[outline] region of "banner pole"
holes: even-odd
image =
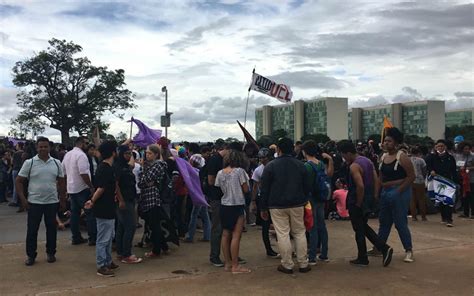
[[[132,116],[130,123],[130,137],[128,138],[132,139],[132,135],[133,125],[133,120],[132,122],[133,118]]]
[[[246,102],[245,116],[244,119],[244,127],[246,127],[247,116],[248,110],[249,98],[250,92],[249,90]]]
[[[248,109],[249,99],[252,83],[252,82],[251,82],[250,86],[249,86],[247,98],[246,102],[246,106],[244,120],[244,129],[246,126],[247,117]],[[253,81],[253,75],[255,72],[255,70],[256,66],[254,66],[252,73],[252,81]]]

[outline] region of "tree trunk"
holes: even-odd
[[[69,146],[71,144],[70,141],[69,129],[64,128],[60,130],[61,132],[61,141],[63,145]]]

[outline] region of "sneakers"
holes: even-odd
[[[316,259],[309,259],[308,264],[312,266],[318,265],[317,264],[317,263]]]
[[[216,258],[218,259],[210,259],[211,264],[216,267],[224,267],[224,263],[219,259],[221,258]]]
[[[110,265],[108,267],[107,265],[108,269],[112,270],[116,270],[119,269],[120,266],[116,264],[112,261]]]
[[[389,265],[392,259],[393,252],[393,248],[389,247],[388,248],[384,253],[383,251],[383,266],[386,267]]]
[[[131,256],[123,258],[122,258],[121,262],[127,264],[135,264],[139,263],[143,261],[143,259],[138,257],[134,255],[131,255]]]
[[[103,266],[97,270],[97,275],[105,277],[114,277],[115,275],[114,271],[110,269],[105,266]]]
[[[367,267],[369,265],[369,261],[368,260],[354,259],[356,260],[351,260],[350,263],[352,265],[364,267]]]
[[[35,261],[35,258],[29,257],[25,260],[25,264],[26,266],[30,266],[34,265]]]
[[[414,258],[413,253],[412,251],[406,251],[406,253],[405,257],[403,261],[407,263],[411,263],[414,262]]]
[[[48,263],[52,263],[56,262],[56,258],[54,254],[47,254],[47,261]]]
[[[448,221],[446,224],[447,227],[454,227],[453,222],[452,221]]]
[[[330,259],[328,257],[324,257],[320,255],[318,257],[317,255],[317,259],[320,261],[325,262],[330,262]]]
[[[280,264],[277,268],[278,271],[286,274],[293,274],[293,270],[292,269],[288,269],[283,266]]]
[[[383,256],[382,252],[381,252],[374,247],[375,248],[373,248],[367,252],[367,255],[370,256],[377,257],[381,257]]]

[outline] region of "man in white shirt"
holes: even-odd
[[[81,244],[87,242],[87,240],[82,238],[79,226],[80,215],[85,203],[90,199],[94,191],[94,188],[91,181],[90,170],[90,165],[86,154],[88,143],[87,138],[81,136],[76,139],[74,149],[66,153],[62,163],[67,185],[67,191],[70,197],[71,207],[71,216],[70,221],[72,237],[72,244],[75,245]],[[91,246],[95,245],[97,231],[96,228],[95,218],[90,210],[85,210],[88,234],[89,245]]]

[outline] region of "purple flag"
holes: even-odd
[[[133,143],[141,147],[145,147],[152,144],[156,144],[159,139],[160,139],[162,131],[160,130],[151,129],[144,124],[144,123],[139,120],[135,119],[132,117],[130,121],[127,122],[132,122],[136,124],[139,128],[139,132],[135,135],[133,139]]]
[[[183,159],[175,156],[176,163],[179,171],[182,177],[189,192],[192,201],[195,206],[209,206],[204,195],[202,191],[200,179],[198,170],[190,165],[190,163]]]

